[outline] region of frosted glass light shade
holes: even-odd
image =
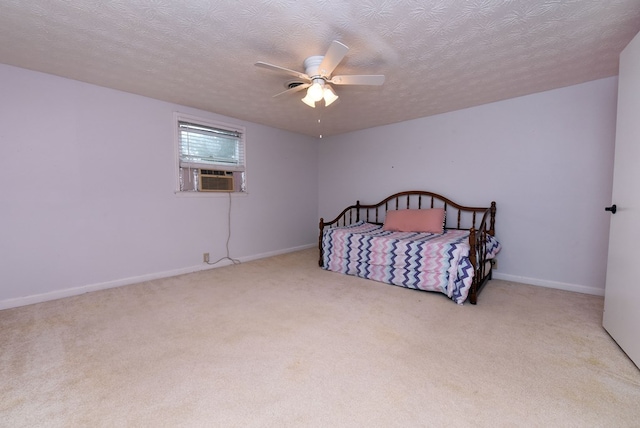
[[[323,97],[323,86],[319,83],[316,81],[308,88],[307,93],[307,97],[309,97],[315,101],[315,102],[320,101]]]
[[[303,99],[302,97],[302,102],[303,102],[307,105],[313,108],[315,108],[315,101],[310,97],[308,93],[307,94]]]
[[[325,106],[328,106],[338,99],[337,95],[330,86],[326,85],[324,89],[324,96]]]

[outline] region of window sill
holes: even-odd
[[[229,194],[233,197],[243,197],[248,196],[248,192],[203,192],[181,191],[174,191],[174,193],[177,197],[182,198],[229,198]]]

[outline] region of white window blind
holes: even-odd
[[[242,131],[211,126],[178,120],[180,168],[211,168],[235,171],[244,171],[245,159],[244,141]]]
[[[175,141],[177,168],[176,189],[178,193],[192,192],[212,195],[216,192],[247,193],[246,180],[246,161],[245,128],[241,126],[216,122],[175,112]]]

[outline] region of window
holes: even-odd
[[[212,122],[202,119],[179,114],[176,114],[178,173],[178,188],[180,192],[246,192],[244,128],[242,127]]]

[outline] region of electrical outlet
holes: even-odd
[[[203,262],[205,263],[209,263],[209,253],[203,253]]]
[[[496,258],[495,258],[491,260],[492,269],[496,269],[497,271],[498,267],[498,262]]]

